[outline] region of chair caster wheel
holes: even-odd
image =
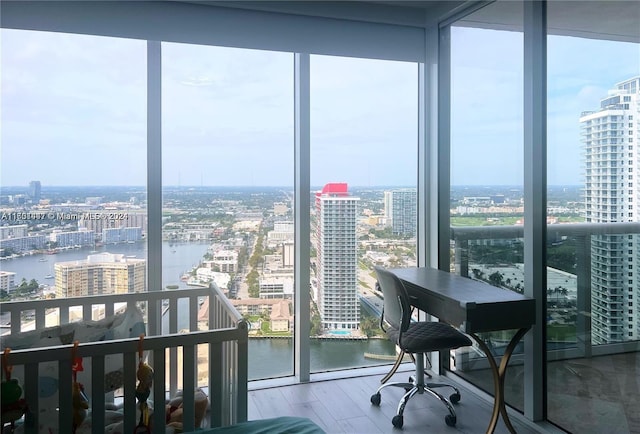
[[[449,399],[452,404],[456,404],[460,401],[461,397],[462,396],[458,393],[453,393],[455,394],[450,395]]]
[[[392,423],[395,428],[402,428],[403,424],[403,416],[399,415],[397,415],[392,418]]]
[[[375,393],[377,394],[373,394],[370,399],[372,405],[379,406],[381,402],[381,394],[379,393]]]
[[[456,425],[457,419],[457,417],[456,416],[448,415],[446,416],[445,417],[445,422],[447,425],[452,427]]]

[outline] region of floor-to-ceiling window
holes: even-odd
[[[0,204],[3,218],[0,222],[0,271],[2,278],[2,301],[53,297],[66,297],[146,291],[147,250],[146,115],[146,42],[137,40],[61,33],[2,29],[1,69],[2,75],[1,123]],[[26,311],[23,315],[23,327],[28,329],[34,318]],[[56,312],[51,312],[47,317],[47,325],[57,324]]]
[[[401,267],[416,266],[417,195],[417,110],[418,68],[417,63],[312,55],[310,68],[311,174],[311,284],[312,298],[311,321],[311,371],[320,371],[387,363],[395,357],[395,350],[379,328],[379,318],[383,303],[381,291],[377,290],[374,266]]]
[[[598,433],[616,427],[616,432],[637,432],[640,428],[640,423],[634,403],[640,394],[638,383],[639,296],[638,263],[638,209],[639,192],[638,125],[640,94],[640,55],[637,25],[629,27],[628,19],[637,20],[640,11],[621,4],[601,5],[586,3],[550,2],[547,11],[548,30],[547,47],[548,77],[548,213],[547,288],[548,419],[571,432]],[[588,33],[582,32],[579,17],[592,17]],[[570,223],[580,223],[581,231],[574,230]]]
[[[524,223],[523,96],[523,35],[522,31],[523,11],[521,4],[509,2],[491,4],[453,23],[450,28],[450,94],[450,127],[451,173],[450,177],[451,271],[470,278],[487,282],[492,285],[520,293],[524,291],[524,250],[523,238],[514,238],[514,234]],[[493,378],[483,353],[474,347],[470,350],[458,350],[459,360],[455,363],[456,370],[460,375],[488,392],[493,394]],[[507,403],[521,409],[523,404],[521,348],[516,350],[507,374],[505,391]],[[515,331],[506,330],[479,335],[496,356],[500,357]],[[495,15],[508,17],[498,26],[491,24]]]
[[[162,43],[163,256],[163,286],[182,288],[215,284],[226,293],[236,308],[250,322],[249,379],[256,379],[293,374],[294,229],[293,229],[293,58],[291,53],[174,43]]]

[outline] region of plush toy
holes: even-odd
[[[72,399],[73,421],[74,432],[82,423],[86,417],[89,406],[88,400],[84,392],[84,389],[82,384],[76,381],[72,386]]]
[[[136,375],[138,380],[138,384],[136,388],[136,398],[139,403],[140,417],[139,422],[134,431],[134,434],[148,434],[151,432],[150,427],[150,416],[149,407],[147,402],[153,383],[153,370],[150,365],[143,361],[143,344],[144,334],[141,334],[138,346],[139,363]]]
[[[165,409],[165,418],[167,426],[175,429],[180,432],[183,428],[183,398],[182,391],[178,391],[175,397],[169,401]],[[198,387],[194,392],[195,415],[194,426],[199,428],[205,416],[208,405],[209,404],[207,395]]]
[[[72,421],[73,433],[75,433],[78,428],[86,418],[89,405],[88,399],[84,391],[83,385],[77,381],[77,372],[84,370],[81,357],[77,357],[77,350],[79,345],[79,341],[74,341],[74,344],[72,348],[72,367],[71,365],[72,373]]]
[[[26,401],[21,398],[22,393],[22,389],[17,379],[11,379],[12,366],[8,362],[8,357],[10,349],[6,348],[2,358],[3,370],[5,378],[0,384],[1,420],[2,427],[8,423],[11,425],[11,433],[15,428],[15,421],[19,420],[27,411]]]

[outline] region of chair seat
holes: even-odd
[[[388,329],[387,334],[388,338],[399,346],[403,351],[411,353],[420,353],[458,348],[472,345],[471,340],[465,335],[446,323],[436,322],[412,322],[407,331],[402,334],[402,343],[398,342],[399,330],[394,328]]]

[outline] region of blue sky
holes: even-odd
[[[1,160],[0,185],[26,185],[34,178],[46,185],[146,185],[146,45],[144,41],[2,29],[1,38]],[[293,54],[166,43],[163,47],[163,177],[165,185],[293,185]],[[311,185],[340,180],[353,185],[416,185],[417,92],[417,65],[412,63],[319,56],[311,56]],[[523,167],[522,144],[522,34],[465,28],[454,28],[452,35],[452,184],[522,184]],[[581,184],[581,150],[578,119],[582,111],[597,109],[599,101],[615,83],[640,73],[640,47],[634,44],[550,36],[548,46],[549,184]]]

